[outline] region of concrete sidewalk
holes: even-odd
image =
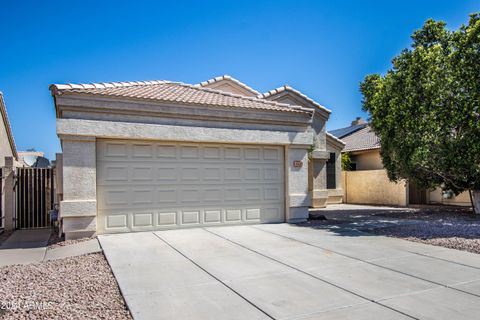
[[[218,227],[98,236],[100,242],[131,312],[136,319],[210,319],[214,318],[231,319],[269,318],[274,319],[440,319],[476,319],[480,311],[480,256],[458,251],[395,239],[352,232],[340,235],[331,231],[284,224]]]
[[[51,229],[33,229],[29,230],[16,230],[0,247],[0,267],[8,265],[37,263],[49,260],[58,259],[101,251],[98,241],[94,239],[78,243],[49,250],[47,247],[51,233]]]

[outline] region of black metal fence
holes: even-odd
[[[54,171],[50,168],[17,168],[17,179],[15,188],[16,200],[16,228],[21,229],[42,228],[51,226],[48,212],[53,209],[54,201]]]

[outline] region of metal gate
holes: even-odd
[[[17,181],[15,189],[16,199],[16,228],[21,229],[42,228],[51,226],[48,212],[53,209],[54,201],[54,171],[50,168],[17,168]]]

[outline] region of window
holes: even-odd
[[[327,189],[336,189],[336,157],[335,153],[330,153],[330,157],[327,162],[326,164],[327,168]]]

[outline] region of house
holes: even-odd
[[[360,118],[356,118],[349,127],[333,130],[328,133],[342,140],[345,144],[344,152],[348,152],[352,161],[351,170],[376,170],[383,169],[383,166],[380,154],[380,142],[378,138],[368,125],[366,121]]]
[[[14,159],[18,159],[18,156],[9,120],[8,119],[6,108],[2,92],[0,92],[0,111],[1,115],[0,132],[0,167],[3,167],[5,164],[5,157],[13,157]]]
[[[34,149],[29,149],[25,151],[18,151],[19,163],[25,167],[43,168],[47,168],[51,165],[49,160],[44,156],[44,152],[38,151]]]
[[[345,142],[345,147],[342,152],[349,154],[351,161],[350,170],[343,173],[342,179],[344,195],[343,200],[347,203],[370,204],[398,205],[402,206],[416,204],[437,204],[470,206],[471,203],[467,192],[454,196],[448,193],[443,193],[440,188],[433,190],[426,190],[419,188],[413,183],[402,182],[396,183],[390,182],[383,166],[380,153],[381,147],[379,139],[371,129],[366,121],[360,118],[356,118],[349,127],[342,128],[330,131],[329,133]]]
[[[210,225],[283,222],[299,222],[307,219],[309,207],[323,207],[329,202],[341,202],[341,151],[343,144],[340,140],[326,133],[326,122],[332,112],[288,85],[262,94],[230,76],[222,76],[194,85],[169,81],[147,81],[112,83],[51,85],[50,89],[54,99],[57,121],[57,133],[61,141],[62,153],[57,156],[58,195],[62,227],[67,239],[82,237],[98,233],[108,233],[179,228]]]
[[[12,207],[13,183],[12,183],[14,174],[12,174],[12,167],[18,158],[18,156],[11,128],[10,123],[8,119],[5,102],[4,101],[3,94],[0,90],[0,111],[1,115],[0,128],[0,171],[1,175],[0,184],[0,188],[1,192],[0,197],[0,232],[3,230],[9,230],[13,228],[13,216]]]

